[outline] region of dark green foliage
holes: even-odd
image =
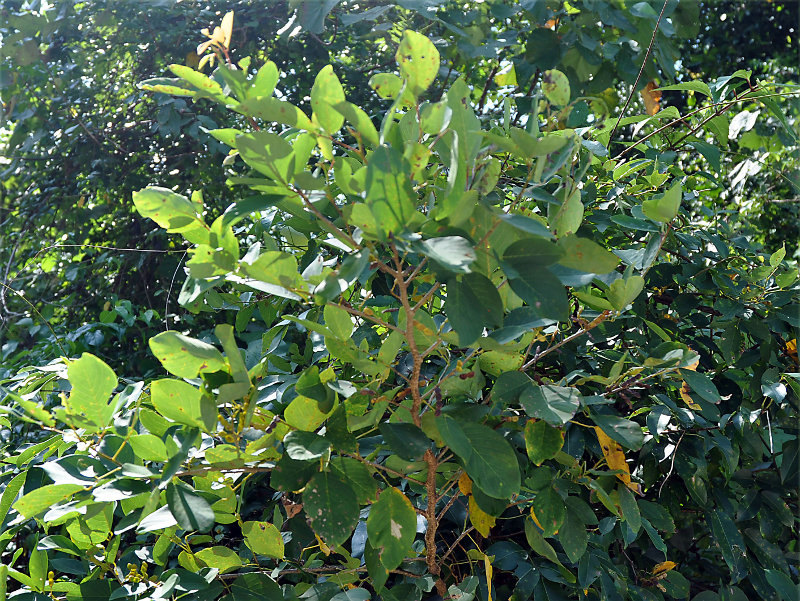
[[[280,3],[193,4],[59,3],[45,11],[11,2],[3,6],[0,89],[9,130],[4,135],[0,379],[0,601],[10,592],[22,599],[375,599],[599,599],[652,600],[792,599],[798,592],[797,533],[800,288],[796,243],[781,223],[796,194],[797,102],[783,53],[757,73],[743,70],[762,58],[766,23],[785,33],[782,2],[748,10],[753,22],[735,32],[754,43],[743,64],[718,65],[726,53],[713,4],[578,1],[344,3],[307,1]]]

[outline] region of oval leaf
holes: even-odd
[[[381,493],[378,501],[372,505],[367,522],[367,530],[370,543],[380,554],[380,560],[386,569],[391,570],[396,568],[411,552],[411,546],[416,533],[416,513],[410,501],[398,489],[388,488]]]
[[[355,494],[351,487],[334,474],[329,472],[320,472],[310,479],[303,494],[303,504],[307,515],[315,532],[330,546],[338,546],[347,540],[358,522],[359,509]]]

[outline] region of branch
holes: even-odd
[[[642,75],[652,50],[660,23],[669,0],[665,0],[653,31],[652,37],[637,77],[626,100],[625,104],[609,137],[609,145],[611,142],[615,132],[625,113]]]
[[[606,310],[591,322],[582,327],[582,329],[569,336],[555,345],[536,355],[529,361],[522,366],[518,371],[525,371],[534,365],[542,358],[553,352],[573,340],[587,333],[599,325],[606,320],[612,315],[612,311]]]

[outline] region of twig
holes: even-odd
[[[481,113],[483,109],[488,93],[491,83],[498,70],[499,70],[500,64],[498,63],[493,67],[488,76],[485,83],[478,105],[478,113]]]
[[[169,302],[175,279],[183,261],[186,255],[186,251],[185,251],[174,271],[166,298],[165,303],[164,317],[166,330],[169,330],[168,311]]]
[[[676,456],[677,456],[678,448],[684,436],[685,432],[684,430],[681,434],[673,450],[672,457],[669,470],[664,479],[659,487],[658,495],[659,499],[661,496],[662,490],[667,481],[671,476],[673,472]]]
[[[642,75],[652,50],[656,37],[658,29],[669,0],[665,0],[653,31],[652,37],[637,77],[626,100],[625,104],[609,137],[609,145],[613,138],[614,134],[626,111]]]
[[[442,555],[441,559],[442,563],[453,551],[458,544],[464,538],[469,535],[470,532],[474,530],[474,526],[469,526],[465,531],[460,534],[444,554]]]
[[[9,290],[26,303],[36,314],[46,326],[53,336],[55,342],[61,351],[63,357],[69,357],[59,340],[57,335],[48,321],[34,305],[25,297],[23,293],[9,286],[4,283],[0,282],[0,286],[2,286],[4,290]]]
[[[529,361],[522,366],[518,371],[525,371],[541,359],[561,347],[575,339],[587,333],[592,329],[596,327],[606,320],[612,315],[612,311],[606,310],[600,315],[577,332],[574,333],[555,345],[536,355]]]

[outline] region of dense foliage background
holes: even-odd
[[[0,597],[69,598],[464,599],[798,599],[797,503],[798,475],[800,184],[798,177],[797,3],[591,0],[325,2],[10,2],[0,5],[0,174]]]

